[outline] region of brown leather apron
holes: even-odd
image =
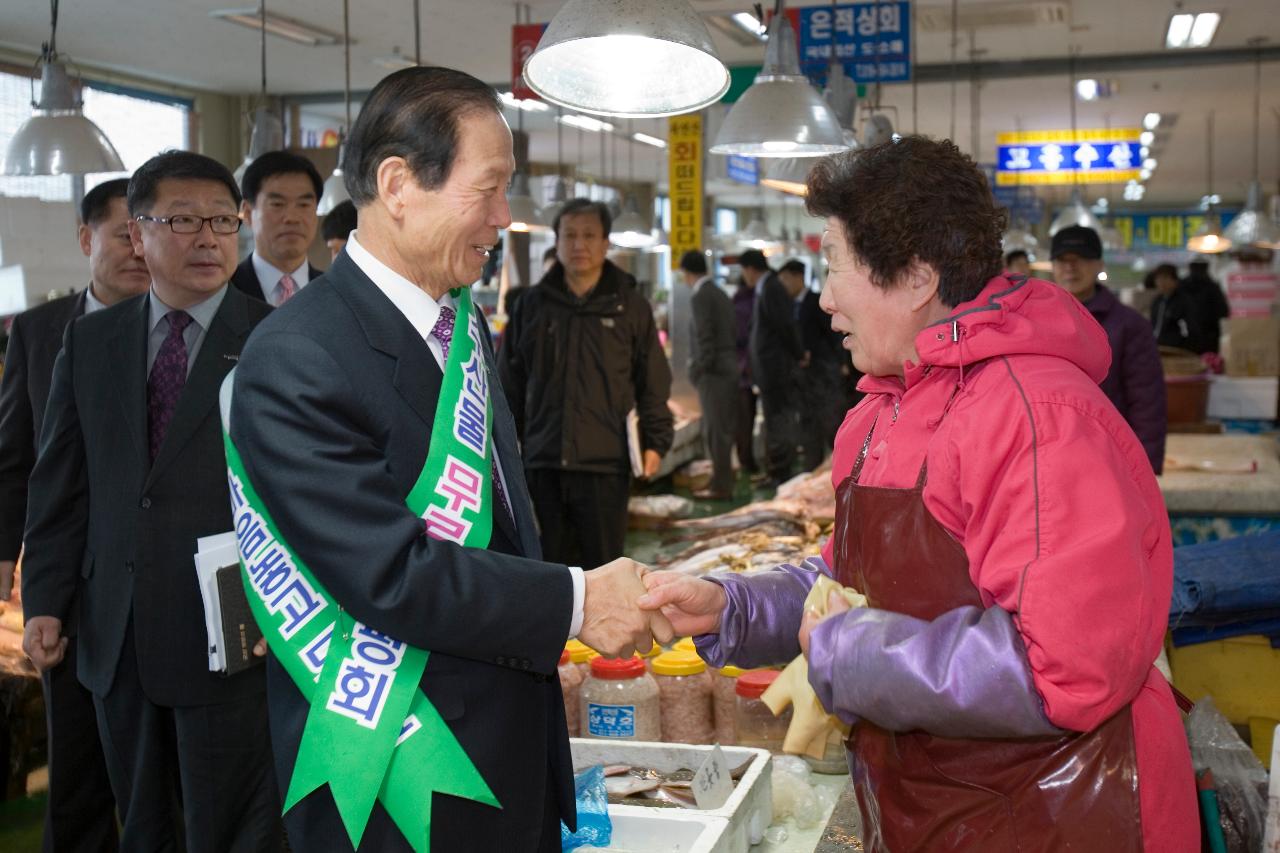
[[[855,791],[862,815],[864,847],[874,853],[923,853],[929,851],[1136,853],[1143,849],[1131,713],[1128,706],[1092,732],[1019,739],[963,739],[936,737],[921,731],[894,733],[865,720],[855,725],[847,742]],[[864,593],[873,607],[929,620],[960,606],[985,607],[971,578],[964,548],[928,513],[922,494],[928,471],[923,463],[914,489],[867,487],[858,482],[874,430],[874,424],[850,475],[838,487],[833,571],[837,580]]]

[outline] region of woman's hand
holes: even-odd
[[[838,592],[833,590],[828,596],[826,615],[819,615],[816,609],[811,607],[805,609],[798,635],[798,639],[802,652],[807,660],[809,652],[809,642],[812,631],[821,622],[848,611],[851,607],[847,600]]]
[[[667,618],[678,635],[691,636],[718,632],[721,613],[727,605],[727,596],[719,585],[705,579],[695,578],[664,571],[653,571],[644,575],[643,580],[649,592],[636,600],[641,609],[651,611],[659,610]]]

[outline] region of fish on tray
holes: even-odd
[[[682,768],[666,773],[647,767],[641,767],[624,764],[603,766],[607,796],[610,803],[672,808],[697,808],[696,801],[692,790],[693,770]],[[741,779],[752,761],[748,759],[730,771],[730,778],[736,782]],[[579,773],[586,767],[574,771]]]

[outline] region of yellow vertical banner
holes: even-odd
[[[700,113],[669,117],[668,124],[668,148],[671,219],[670,240],[672,269],[676,268],[682,255],[688,250],[701,250],[703,232],[702,119]]]

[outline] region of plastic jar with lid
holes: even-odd
[[[581,687],[580,715],[581,735],[590,738],[620,740],[657,741],[661,739],[661,716],[658,686],[639,657],[615,659],[597,657],[591,660],[591,673]]]
[[[696,643],[692,637],[684,637],[675,642],[672,647],[672,651],[685,651],[697,654]]]
[[[737,743],[736,726],[735,720],[737,701],[736,689],[737,679],[746,671],[734,666],[725,666],[711,675],[712,687],[713,721],[715,742],[724,745],[733,745]]]
[[[659,688],[663,741],[671,743],[711,744],[714,734],[711,693],[712,687],[705,663],[695,654],[685,651],[669,651],[653,659],[652,671]]]
[[[644,661],[646,667],[651,673],[653,661],[660,655],[664,653],[664,648],[655,641],[649,651],[645,653],[639,653],[639,655]]]
[[[757,670],[745,672],[738,677],[736,686],[737,700],[735,720],[738,746],[754,747],[780,751],[792,716],[792,709],[788,707],[776,717],[760,697],[779,675],[777,670]]]
[[[564,705],[567,729],[570,737],[579,737],[580,725],[580,691],[584,678],[579,668],[572,663],[570,651],[566,648],[562,653],[558,667],[558,672]]]
[[[590,659],[598,655],[598,652],[576,639],[570,639],[566,644],[566,649],[569,653],[571,662],[578,667],[584,681],[590,674]]]

